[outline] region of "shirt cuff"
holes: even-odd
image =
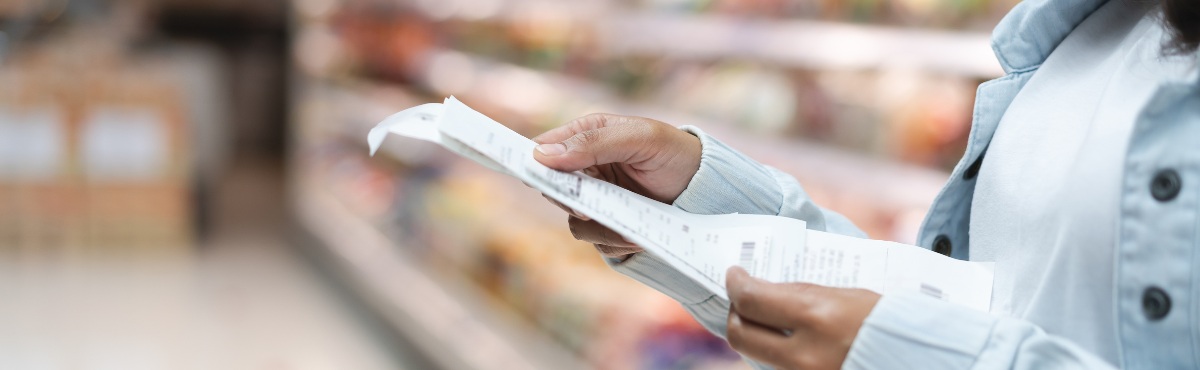
[[[614,270],[658,291],[663,293],[681,303],[687,305],[704,302],[715,295],[696,282],[676,270],[664,261],[649,253],[639,252],[624,258],[605,258],[605,260]]]
[[[778,215],[784,199],[784,194],[778,181],[768,167],[756,162],[693,126],[683,126],[679,128],[698,137],[702,145],[702,150],[700,167],[689,183],[687,187],[675,201],[674,206],[690,213],[703,214],[728,214],[732,213]]]
[[[993,328],[999,317],[918,294],[892,294],[882,296],[859,330],[843,365],[843,369],[881,369],[904,368],[942,369],[969,369],[987,346]]]

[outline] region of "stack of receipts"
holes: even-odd
[[[372,155],[390,133],[432,142],[492,169],[519,179],[558,202],[608,227],[722,298],[727,298],[724,277],[727,267],[741,265],[753,276],[773,282],[805,282],[829,286],[868,289],[881,294],[914,292],[984,311],[989,309],[993,276],[992,264],[957,260],[911,245],[851,237],[806,229],[805,221],[778,216],[733,214],[723,215],[696,215],[645,197],[579,172],[565,173],[545,167],[533,159],[534,142],[465,105],[451,96],[443,104],[431,103],[404,110],[387,118],[368,133]]]

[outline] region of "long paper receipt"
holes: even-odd
[[[805,282],[837,287],[863,288],[880,293],[914,292],[985,311],[989,309],[993,275],[992,264],[952,259],[922,248],[891,242],[862,239],[806,229],[805,221],[778,216],[733,214],[725,215],[702,215],[692,214],[578,172],[566,173],[547,168],[533,159],[534,142],[465,105],[451,96],[443,104],[431,103],[404,110],[387,118],[368,133],[368,141],[373,155],[389,132],[434,143],[499,172],[515,177],[568,207],[612,229],[718,296],[727,299],[724,278],[726,269],[733,265],[742,266],[753,276],[773,282]]]

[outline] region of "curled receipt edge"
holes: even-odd
[[[806,229],[805,221],[778,216],[732,214],[726,215],[699,215],[689,213],[578,172],[566,173],[547,168],[533,159],[534,142],[467,106],[451,96],[441,104],[431,103],[410,108],[388,117],[369,132],[368,139],[372,156],[390,133],[436,143],[455,153],[496,171],[515,177],[562,204],[610,228],[721,298],[727,299],[724,276],[728,266],[741,265],[752,275],[773,282],[806,282],[830,286],[867,289],[883,294],[907,292],[917,293],[984,311],[989,310],[994,272],[991,263],[956,260],[919,247],[892,242],[864,239]]]

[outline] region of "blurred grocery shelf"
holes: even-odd
[[[906,242],[915,241],[915,236],[904,231],[915,230],[925,208],[940,189],[948,174],[943,171],[892,161],[881,161],[809,140],[772,138],[746,134],[729,125],[666,109],[622,101],[584,82],[563,76],[473,59],[471,64],[477,67],[470,73],[483,82],[477,88],[460,90],[456,96],[483,109],[523,113],[510,116],[517,122],[565,122],[574,117],[601,110],[651,117],[668,122],[697,125],[736,148],[765,163],[779,168],[801,180],[811,194],[823,204],[835,208],[846,201],[869,204],[880,213],[904,215],[910,219],[893,229],[883,229],[878,225],[867,223],[860,225],[874,234]],[[346,124],[332,125],[331,133],[342,136],[348,141],[361,141],[369,129],[389,115],[404,108],[434,101],[423,99],[409,89],[394,85],[359,82],[339,87],[326,87],[329,99],[347,108]],[[409,142],[399,143],[388,141],[381,151],[409,164],[418,164],[432,156],[449,155],[429,144]],[[514,129],[536,134],[540,128],[517,125]],[[435,87],[438,74],[430,72],[425,83]],[[533,103],[512,98],[523,96],[535,101],[540,97],[550,100]]]
[[[71,298],[92,288],[130,300],[97,306],[128,323],[146,313],[131,342],[115,337],[112,349],[88,342],[80,345],[136,368],[127,358],[176,364],[199,358],[200,367],[296,367],[503,369],[723,369],[746,368],[739,355],[693,320],[675,301],[609,269],[591,245],[572,239],[563,214],[533,190],[430,144],[389,138],[379,156],[367,155],[366,131],[395,111],[452,96],[528,137],[590,112],[612,112],[699,127],[740,151],[796,177],[818,203],[846,215],[874,238],[911,242],[925,211],[961,155],[969,133],[973,95],[979,82],[1001,75],[985,34],[1015,2],[1011,0],[575,0],[306,0],[251,2],[223,0],[102,1],[24,0],[0,3],[0,249],[10,261],[89,261],[106,256],[175,256],[184,263],[148,273],[108,274],[149,281],[146,285],[86,281],[62,295]],[[39,311],[38,301],[59,299],[56,290],[3,277],[0,288],[13,283],[22,301],[1,308],[19,314]],[[14,361],[58,361],[54,347],[32,342],[0,346],[0,368]],[[0,327],[49,343],[71,336],[1,319]],[[285,181],[266,191],[250,182],[225,183],[230,172],[267,174]],[[285,168],[246,169],[247,159],[283,153]],[[283,245],[295,242],[323,275],[314,278]],[[67,317],[77,307],[59,304],[44,317]],[[109,293],[122,287],[147,288],[149,299],[137,294]],[[330,283],[342,296],[308,288]],[[31,267],[32,271],[53,275],[53,267]],[[27,270],[2,268],[0,274],[22,274]]]
[[[370,310],[325,275],[322,262],[307,259],[287,214],[282,149],[271,144],[284,142],[284,1],[249,2],[176,0],[126,1],[0,0],[0,293],[0,369],[363,369],[432,368],[425,355],[377,320]]]
[[[814,69],[899,69],[935,71],[981,78],[1000,77],[1003,73],[990,48],[990,37],[986,32],[972,33],[867,26],[842,23],[806,21],[779,21],[763,22],[719,16],[668,16],[633,14],[617,16],[597,22],[597,28],[605,32],[603,44],[616,54],[661,54],[676,58],[721,59],[725,58],[759,60],[780,65]],[[706,42],[693,42],[701,38]]]
[[[579,1],[566,5],[559,2],[537,0],[437,1],[410,0],[404,3],[436,20],[478,21],[494,18],[518,28],[537,29],[544,26],[550,34],[588,33],[597,39],[593,42],[602,52],[614,55],[647,55],[706,60],[725,59],[759,60],[786,66],[820,69],[915,69],[983,78],[999,77],[1003,73],[991,50],[988,30],[962,31],[893,25],[881,26],[843,21],[783,19],[743,14],[724,14],[720,12],[670,11],[687,7],[669,6],[667,10],[644,6],[635,7],[604,1]],[[762,12],[771,12],[769,5]]]
[[[600,1],[488,0],[306,0],[297,2],[294,17],[291,168],[299,189],[291,197],[302,219],[366,296],[390,316],[397,331],[429,340],[421,347],[446,368],[478,368],[498,364],[515,368],[735,368],[744,366],[723,341],[708,334],[671,300],[610,270],[587,245],[571,240],[561,213],[532,190],[427,143],[389,138],[378,157],[366,156],[365,132],[392,112],[453,96],[522,134],[532,136],[587,113],[608,112],[649,117],[676,125],[695,125],[758,160],[795,176],[817,202],[849,217],[875,238],[912,242],[925,212],[965,147],[975,86],[1002,74],[985,34],[1014,2],[1007,0],[920,2],[681,0]]]
[[[409,336],[420,339],[413,342],[444,369],[483,369],[490,368],[521,369],[582,368],[579,359],[544,334],[527,325],[522,325],[514,313],[483,302],[488,297],[456,275],[431,271],[394,247],[402,242],[389,238],[382,232],[349,211],[333,197],[319,190],[301,190],[297,196],[298,211],[304,225],[332,250],[332,256],[352,273],[348,278],[360,285],[361,292],[376,304],[393,309],[389,319]]]

